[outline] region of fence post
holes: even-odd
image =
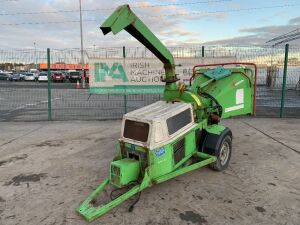
[[[124,112],[126,115],[127,111],[127,99],[126,88],[126,84],[124,87]],[[125,46],[123,46],[123,65],[125,65],[126,51]]]
[[[123,46],[123,58],[125,58],[126,57],[125,46]]]
[[[51,98],[51,81],[50,64],[50,48],[47,48],[47,71],[48,87],[48,120],[51,121],[52,119],[52,115]]]
[[[204,46],[202,46],[202,57],[204,57],[205,56],[204,51]]]
[[[283,116],[284,105],[285,101],[286,87],[286,80],[287,72],[288,60],[289,44],[286,44],[285,47],[285,57],[284,64],[283,79],[282,88],[281,103],[280,114],[280,118],[284,117]]]

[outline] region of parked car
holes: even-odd
[[[4,73],[8,75],[10,78],[13,74],[13,72],[9,71],[4,71]]]
[[[8,80],[9,79],[9,75],[5,73],[1,72],[0,75],[0,80]]]
[[[35,77],[34,73],[26,73],[24,79],[26,81],[35,81],[36,80]]]
[[[34,77],[35,81],[38,81],[39,74],[35,73],[34,72]]]
[[[62,71],[63,77],[64,75],[65,80],[69,79],[69,73],[66,71]]]
[[[19,73],[21,80],[25,80],[26,73],[24,72],[20,72],[22,73]]]
[[[41,72],[38,77],[38,81],[40,82],[44,81],[48,81],[48,74],[45,72]]]
[[[69,74],[69,81],[72,82],[76,82],[77,80],[81,81],[81,73],[78,71],[70,71]]]
[[[9,78],[10,81],[21,81],[22,79],[20,75],[21,74],[16,73],[14,74],[12,74]]]
[[[51,77],[52,79],[52,81],[56,82],[60,82],[58,81],[63,82],[64,82],[64,77],[62,73],[60,72],[53,72]]]

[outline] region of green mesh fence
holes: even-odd
[[[109,92],[96,93],[89,90],[88,82],[85,89],[77,89],[77,84],[69,81],[66,74],[63,82],[52,82],[51,89],[52,116],[53,120],[93,120],[120,119],[124,113],[128,112],[152,103],[161,99],[161,90],[151,94],[144,94],[141,90],[139,94],[113,94]],[[234,57],[236,61],[256,63],[258,67],[257,84],[257,116],[268,117],[279,117],[283,74],[284,46],[274,48],[269,46],[205,46],[204,57],[209,58],[219,58]],[[27,81],[23,79],[10,81],[4,79],[0,80],[0,121],[39,121],[48,119],[48,97],[47,82]],[[15,74],[22,74],[35,69],[44,70],[39,67],[47,62],[47,55],[45,49],[1,49],[0,54],[0,73],[4,73],[11,77]],[[300,48],[290,45],[289,60],[287,78],[284,117],[300,118]],[[80,64],[80,49],[51,49],[51,63],[58,65],[54,71],[63,72],[66,64]],[[89,58],[114,58],[119,59],[123,57],[123,47],[115,48],[94,48],[85,50],[84,61],[88,62]],[[169,47],[175,58],[185,58],[193,60],[202,58],[202,46],[191,46],[187,47]],[[143,47],[125,47],[125,58],[142,58],[146,60],[155,57],[151,52]],[[182,71],[187,74],[192,71]]]

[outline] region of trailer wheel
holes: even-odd
[[[203,150],[205,153],[213,155],[217,157],[217,161],[209,165],[213,170],[220,171],[224,170],[228,167],[232,152],[232,135],[231,131],[227,128],[219,135],[211,134],[208,133],[205,139],[204,143]]]
[[[220,171],[224,170],[228,167],[231,156],[232,148],[232,140],[230,136],[228,135],[227,135],[223,138],[222,143],[215,153],[216,158],[217,156],[217,161],[212,164],[210,164],[210,167],[215,170]]]

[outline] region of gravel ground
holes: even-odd
[[[233,154],[229,168],[223,172],[215,172],[207,168],[202,168],[150,188],[143,191],[140,199],[132,213],[127,212],[130,203],[126,202],[90,224],[94,225],[99,224],[148,224],[198,224],[202,225],[215,224],[234,224],[239,225],[243,224],[298,225],[300,220],[300,145],[299,140],[300,120],[292,119],[258,119],[250,118],[225,120],[222,122],[232,129],[234,137],[233,142]],[[40,122],[28,123],[20,122],[0,123],[0,225],[81,225],[88,223],[75,213],[75,209],[108,174],[109,161],[114,157],[114,145],[119,135],[120,121],[114,121]]]

